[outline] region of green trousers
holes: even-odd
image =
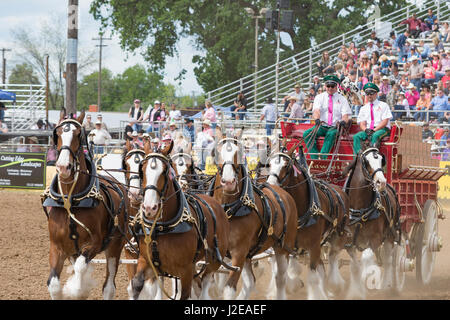
[[[361,142],[367,139],[367,135],[365,131],[361,131],[359,132],[353,136],[353,146],[354,154],[357,155],[361,148]],[[373,145],[379,142],[382,138],[386,136],[390,133],[390,129],[386,127],[376,131],[372,134],[370,143]]]
[[[337,131],[336,127],[331,127],[323,125],[318,129],[316,137],[325,137],[323,145],[320,151],[321,154],[329,153],[332,148],[334,144]],[[312,141],[310,140],[312,139],[311,134],[316,126],[313,127],[305,131],[303,135],[304,140],[308,149],[308,153],[319,153],[317,146],[316,140]],[[311,159],[317,159],[320,157],[317,155],[310,155]]]

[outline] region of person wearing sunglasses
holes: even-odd
[[[390,133],[390,120],[393,116],[391,112],[388,104],[377,99],[380,89],[376,84],[369,82],[364,86],[363,90],[368,98],[368,103],[361,107],[357,120],[361,130],[353,136],[353,148],[355,156],[361,150],[361,142],[368,139],[372,147],[373,146],[378,146],[379,141]]]
[[[317,148],[316,138],[320,137],[324,137],[324,142],[320,152],[320,154],[328,154],[332,148],[335,142],[337,133],[337,125],[344,126],[350,124],[352,112],[347,99],[344,96],[337,92],[340,79],[335,75],[328,75],[323,78],[325,85],[326,92],[317,95],[314,100],[313,107],[313,115],[312,117],[315,122],[315,126],[305,131],[303,137],[310,154],[311,159],[319,159],[319,150]],[[327,158],[327,156],[320,156],[323,158]]]

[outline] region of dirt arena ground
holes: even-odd
[[[40,206],[40,191],[23,191],[0,189],[0,197],[1,201],[0,214],[0,300],[49,300],[46,284],[49,273],[48,254],[49,246],[46,216]],[[368,298],[378,300],[382,299],[429,300],[450,300],[450,233],[450,205],[444,204],[444,209],[448,217],[446,220],[439,220],[440,235],[442,236],[444,245],[437,256],[431,284],[425,287],[421,287],[415,282],[415,272],[408,273],[405,287],[403,293],[398,297],[387,296],[381,292],[371,292]],[[127,278],[125,266],[120,265],[117,280],[117,299],[128,299],[127,290]],[[255,299],[265,299],[264,293],[269,281],[270,269],[266,266],[264,275],[257,279],[257,286],[251,298]],[[96,289],[91,293],[90,299],[97,300],[102,299],[101,288],[104,276],[104,265],[95,265],[95,274],[97,284]],[[289,299],[306,299],[306,290],[302,289],[294,296],[288,296]],[[343,266],[341,270],[344,278],[348,279],[348,266]],[[68,274],[63,270],[62,278],[63,282],[68,278]],[[301,278],[306,276],[307,272],[305,267]]]

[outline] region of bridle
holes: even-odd
[[[378,171],[384,173],[383,167],[385,164],[385,160],[384,155],[381,154],[377,148],[372,147],[367,149],[362,152],[359,156],[361,160],[362,169],[364,178],[368,181],[372,183],[375,175]],[[370,153],[375,153],[374,156],[375,159],[378,159],[378,155],[382,157],[382,167],[375,169],[371,174],[370,171],[367,167],[368,162],[366,158],[364,157]]]
[[[81,124],[77,120],[71,119],[67,119],[62,121],[59,125],[54,128],[53,133],[53,142],[55,146],[57,146],[58,140],[57,130],[61,127],[66,126],[66,128],[70,128],[70,124],[72,124],[79,128],[81,132],[77,138],[79,139],[79,146],[76,153],[72,150],[70,146],[64,145],[61,146],[60,149],[57,149],[57,160],[62,150],[68,150],[72,157],[71,166],[70,170],[74,170],[75,174],[79,171],[80,162],[79,161],[79,156],[82,151],[82,141],[81,136],[83,132],[83,128]],[[62,129],[65,130],[67,129]]]
[[[226,143],[225,147],[227,148],[226,150],[230,152],[232,151],[231,144],[232,143],[233,143],[238,146],[237,155],[235,155],[239,157],[239,151],[240,153],[239,146],[240,142],[236,139],[232,138],[225,138],[218,142],[218,145]],[[234,161],[227,160],[229,161],[224,161],[221,165],[219,170],[220,176],[222,176],[225,165],[231,165],[235,174],[238,175],[241,164],[237,164],[236,165]]]
[[[134,155],[135,156],[134,161],[136,163],[140,163],[141,161],[141,157],[140,159],[139,155],[145,158],[145,153],[143,150],[139,149],[131,149],[124,157],[124,158],[122,166],[124,170],[126,170],[126,160],[133,156]],[[125,171],[125,176],[128,186],[132,180],[140,180],[140,176],[138,171],[138,174],[134,174],[127,178],[127,175],[128,171]],[[137,173],[135,172],[131,172],[131,171],[128,173]]]
[[[171,163],[171,159],[162,154],[156,153],[149,153],[141,162],[139,168],[139,175],[142,180],[143,176],[143,164],[151,160],[150,164],[151,168],[156,168],[156,163],[155,158],[159,159],[166,165],[166,169],[164,172],[164,184],[162,190],[160,190],[154,185],[145,186],[143,190],[143,195],[144,197],[147,190],[152,190],[156,192],[160,199],[161,203],[165,201],[164,196],[166,193],[168,186],[169,178]]]
[[[269,176],[274,176],[281,187],[290,175],[289,173],[291,168],[292,168],[293,163],[293,159],[288,155],[285,155],[287,154],[281,152],[277,152],[277,153],[272,154],[269,159],[269,160],[276,157],[282,157],[288,160],[288,164],[285,166],[286,170],[286,173],[283,178],[279,178],[281,177],[277,174],[275,173],[269,173]]]

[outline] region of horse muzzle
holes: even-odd
[[[235,191],[237,186],[237,182],[236,178],[234,178],[230,180],[221,179],[220,183],[224,191],[229,192],[233,192]]]

